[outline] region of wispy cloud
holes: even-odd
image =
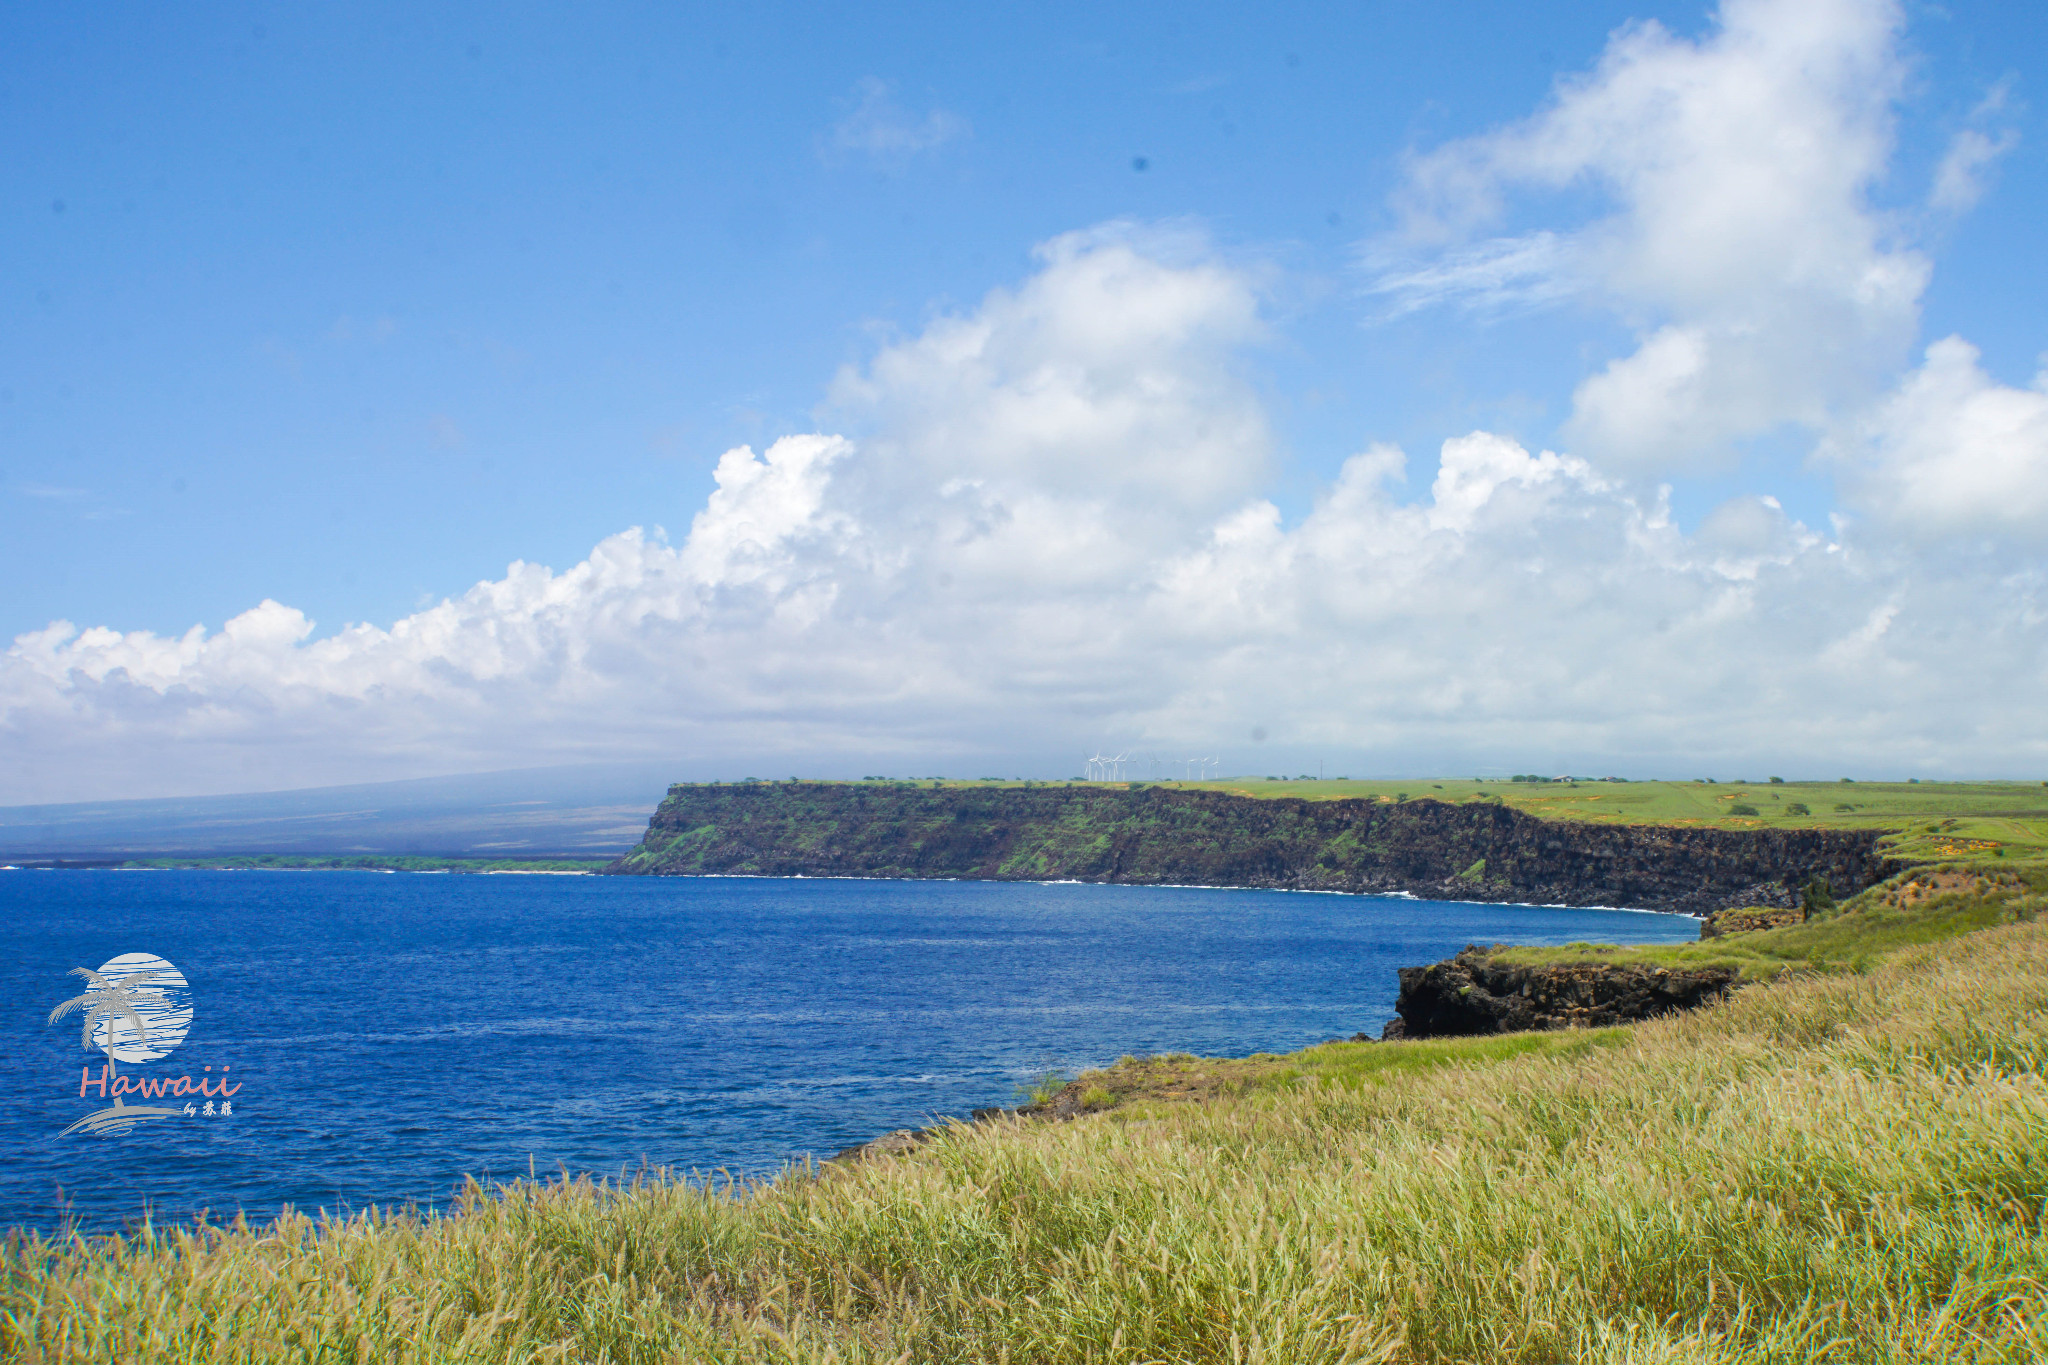
[[[1582,287],[1574,266],[1575,242],[1548,230],[1519,236],[1494,238],[1436,256],[1425,262],[1397,258],[1377,244],[1361,248],[1357,263],[1367,278],[1365,293],[1386,300],[1383,318],[1392,319],[1437,306],[1456,306],[1474,313],[1497,313],[1542,306],[1570,296]]]
[[[971,127],[965,119],[949,111],[934,107],[919,117],[897,103],[889,83],[871,76],[856,83],[847,114],[832,128],[824,150],[835,155],[862,154],[884,160],[901,160],[971,136]]]
[[[48,500],[74,500],[89,496],[89,490],[48,485],[39,483],[17,484],[17,490],[24,496]]]
[[[1934,177],[1929,197],[1930,207],[1941,213],[1961,214],[1973,209],[1988,187],[1994,165],[2019,143],[2019,133],[2010,123],[2014,113],[2010,77],[1993,85],[1970,113],[1967,126],[1955,133]]]
[[[378,343],[387,342],[399,332],[399,325],[395,319],[389,316],[381,316],[367,320],[359,320],[349,315],[340,316],[327,333],[328,339],[340,343],[363,341]]]
[[[435,413],[428,418],[427,426],[432,442],[436,448],[447,450],[461,450],[469,444],[468,435],[458,423],[446,413]]]
[[[2018,144],[2018,133],[2011,129],[2004,129],[1995,137],[1976,129],[1965,129],[1956,135],[1937,170],[1930,199],[1933,207],[1946,212],[1961,213],[1973,208],[1984,192],[1989,171],[1998,159]]]

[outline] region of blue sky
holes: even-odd
[[[6,634],[102,629],[130,640],[120,658],[17,645],[0,745],[14,744],[19,797],[271,787],[626,755],[645,699],[699,666],[747,678],[714,697],[679,690],[656,710],[693,719],[659,741],[707,774],[766,750],[820,770],[932,759],[1039,766],[1033,755],[1100,743],[1246,749],[1253,729],[1366,766],[1681,763],[1807,746],[1835,766],[1889,735],[1873,762],[1973,770],[2048,757],[1992,741],[2000,692],[1954,693],[1932,680],[1947,620],[1913,636],[1915,684],[1853,704],[1861,724],[1814,734],[1807,702],[1735,706],[1703,741],[1678,720],[1701,701],[1658,687],[1625,725],[1556,698],[1585,639],[1522,668],[1488,655],[1493,602],[1431,608],[1470,637],[1375,617],[1371,653],[1288,597],[1292,632],[1181,617],[1167,642],[1135,588],[1182,581],[1253,502],[1298,533],[1363,451],[1400,447],[1388,507],[1435,508],[1441,443],[1476,432],[1570,460],[1644,516],[1665,495],[1675,546],[1756,595],[1745,609],[1791,630],[1768,582],[1805,583],[1797,551],[1732,571],[1693,538],[1769,495],[1785,524],[1740,533],[1871,558],[1802,638],[1909,631],[1913,591],[1941,589],[2032,598],[2043,528],[2023,490],[2047,476],[2027,402],[2048,338],[2048,280],[2037,251],[2047,192],[2036,95],[2048,62],[2048,13],[2028,5],[1815,2],[1806,33],[1783,4],[1671,5],[1350,4],[1191,14],[1184,6],[520,8],[113,6],[10,12],[0,48],[0,242],[9,300],[0,334],[0,553]],[[943,540],[930,517],[891,526],[843,501],[858,485],[893,508],[1002,468],[1010,517],[1053,454],[917,456],[982,425],[1038,381],[993,381],[997,407],[969,408],[958,372],[932,378],[944,328],[1058,315],[1118,250],[1206,300],[1130,354],[1030,352],[1044,374],[1078,366],[1094,399],[1129,377],[1134,405],[1185,384],[1210,395],[1138,420],[1160,451],[1101,481],[1125,498],[1066,549],[1040,551],[1096,570],[1083,605],[1020,568],[977,568],[1017,590],[976,599],[972,630],[1030,643],[1048,676],[1021,701],[946,651],[977,649],[938,600],[849,573],[912,560]],[[508,702],[460,641],[395,673],[306,649],[359,621],[382,632],[525,561],[566,573],[631,525],[684,552],[725,451],[817,432],[853,443],[769,556],[853,519],[865,536],[772,579],[753,626],[703,624],[738,580],[702,578],[692,607],[649,607],[660,637],[538,645],[553,692]],[[1713,143],[1630,144],[1642,83],[1727,79],[1722,100],[1781,100],[1787,136],[1839,137],[1862,171],[1803,209],[1763,202],[1731,229],[1748,254],[1692,277],[1670,262],[1672,222],[1728,211]],[[1335,690],[1270,700],[1244,678],[1162,685],[1134,657],[1183,679],[1236,650],[1241,662],[1344,657],[1344,670],[1463,681],[1426,719]],[[1702,379],[1698,449],[1641,415],[1644,388],[1605,397],[1584,386],[1663,335],[1666,363],[1693,330],[1717,340],[1779,331]],[[197,623],[209,637],[266,599],[303,614],[273,672],[162,652]],[[1882,306],[1751,268],[1781,240],[1916,276]],[[1998,470],[1956,506],[1915,513],[1898,502],[1971,453],[1984,423],[1930,412],[1936,390],[1991,412]],[[2043,641],[2030,607],[1989,622],[2002,663],[1979,688],[2038,686]],[[831,588],[789,658],[830,660],[847,688],[758,662],[807,584]],[[1690,596],[1614,610],[1629,639],[1684,617],[1742,633]],[[1243,439],[1189,482],[1175,452],[1227,425]],[[1564,256],[1502,280],[1473,262],[1560,242]],[[1901,719],[1929,703],[1978,713],[1969,739]],[[1430,571],[1446,593],[1501,570],[1468,557]],[[1581,566],[1628,579],[1625,529]],[[1814,54],[1847,54],[1836,86],[1799,87]],[[1920,351],[1953,333],[1977,352],[1928,371]],[[542,719],[590,737],[533,751]],[[496,638],[502,626],[465,615],[448,639]],[[1086,474],[1054,490],[1103,511]],[[460,703],[417,678],[465,676]],[[1132,528],[1171,511],[1186,536]],[[1574,88],[1596,131],[1567,126]],[[928,646],[928,667],[880,680]]]

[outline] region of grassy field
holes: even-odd
[[[1392,800],[1428,798],[1450,802],[1496,799],[1541,818],[1641,824],[1701,825],[1729,828],[1871,828],[1891,832],[1887,847],[1902,857],[1926,861],[2004,856],[2031,858],[2048,854],[2048,781],[1975,783],[1803,781],[1770,782],[1767,776],[1756,781],[1523,782],[1453,777],[1380,780],[1238,777],[1199,782],[1168,781],[1152,784],[1171,788],[1220,790],[1262,798],[1287,796],[1313,800],[1364,798]],[[945,785],[1020,785],[990,782]]]
[[[1675,945],[1617,945],[1571,944],[1555,947],[1509,947],[1494,954],[1507,963],[1552,965],[1585,962],[1672,968],[1733,967],[1749,981],[1768,980],[1789,971],[1863,971],[1901,949],[1934,943],[1976,930],[2037,918],[2048,905],[2048,864],[2025,864],[1988,870],[1983,864],[1949,863],[1918,868],[1871,889],[1846,904],[1839,913],[1805,923]]]
[[[620,1188],[574,1181],[473,1189],[449,1217],[378,1214],[330,1223],[295,1215],[261,1227],[146,1229],[122,1239],[10,1242],[0,1269],[0,1355],[23,1361],[1494,1362],[2034,1362],[2048,1355],[2048,926],[2028,920],[1904,948],[1860,972],[1796,973],[1740,991],[1725,1005],[1624,1030],[1433,1042],[1338,1044],[1231,1064],[1172,1057],[1111,1069],[1150,1071],[1079,1122],[957,1125],[910,1152],[748,1186],[651,1179]],[[2019,886],[1947,890],[1900,905],[1923,923],[1968,927],[1962,902],[1991,899],[2023,918],[2038,900],[2031,870]]]

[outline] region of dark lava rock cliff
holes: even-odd
[[[1603,964],[1517,965],[1498,961],[1485,949],[1470,945],[1453,958],[1424,967],[1401,968],[1397,1018],[1387,1025],[1384,1038],[1477,1035],[1575,1027],[1600,1027],[1637,1021],[1714,1002],[1731,990],[1740,974],[1732,968],[1709,967],[1678,969]]]
[[[1446,899],[1640,907],[1703,914],[1729,906],[1795,905],[1798,888],[1819,877],[1844,897],[1900,869],[1877,851],[1878,832],[1807,829],[1732,830],[1544,821],[1494,802],[1260,799],[1218,791],[1086,786],[934,787],[905,784],[792,782],[674,786],[654,814],[642,843],[606,870],[615,873],[687,875],[724,874],[1091,881],[1411,894]]]

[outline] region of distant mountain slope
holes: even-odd
[[[141,855],[186,856],[279,853],[308,854],[417,854],[462,857],[611,856],[629,848],[644,830],[647,810],[660,799],[675,766],[633,764],[538,769],[279,792],[0,808],[0,861],[89,860]]]

